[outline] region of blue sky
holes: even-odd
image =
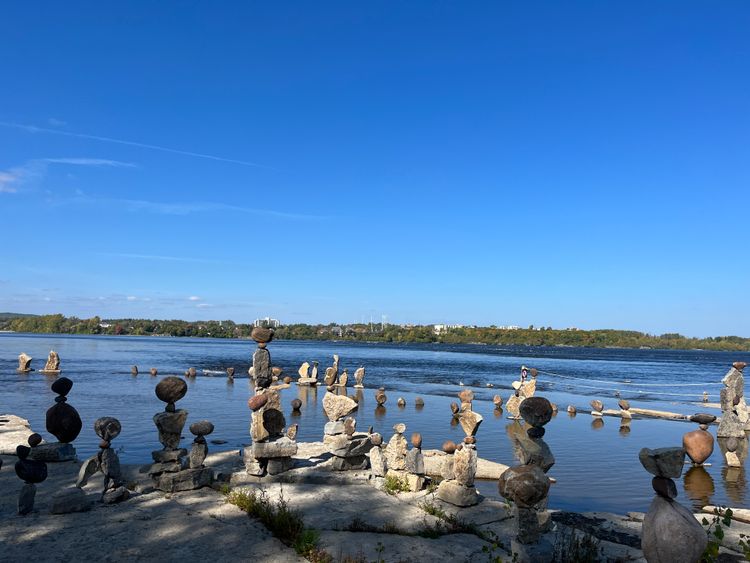
[[[4,7],[0,60],[4,85],[0,90],[0,311],[246,321],[269,314],[286,322],[348,322],[386,315],[391,322],[540,325],[631,329],[699,335],[750,334],[748,235],[750,96],[750,6],[745,2],[574,2],[183,3],[15,2]]]

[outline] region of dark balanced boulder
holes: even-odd
[[[121,430],[121,424],[116,418],[110,417],[101,417],[94,422],[94,430],[98,437],[105,441],[110,442],[120,434]]]
[[[181,378],[173,376],[168,376],[161,380],[157,385],[155,389],[156,396],[162,401],[166,403],[175,403],[186,395],[188,388],[187,383]]]
[[[714,422],[718,418],[714,415],[705,413],[698,413],[691,416],[690,421],[700,424],[710,424]]]
[[[49,433],[53,435],[62,443],[70,443],[78,436],[82,428],[82,422],[80,417],[75,408],[65,402],[58,402],[47,411],[46,416],[46,428]]]
[[[66,377],[61,377],[53,382],[51,386],[51,390],[59,395],[63,396],[67,396],[71,389],[73,385],[73,381]]]
[[[524,400],[519,407],[520,414],[527,423],[533,427],[540,428],[547,424],[551,419],[553,412],[550,402],[545,397],[531,397]]]
[[[272,329],[264,327],[254,327],[251,333],[251,338],[255,341],[259,343],[268,343],[272,341],[274,335],[274,331]]]
[[[190,425],[189,429],[192,434],[196,436],[205,436],[211,434],[214,430],[214,424],[207,420],[201,420]]]

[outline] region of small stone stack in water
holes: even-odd
[[[18,367],[16,371],[20,373],[27,373],[33,371],[31,367],[31,362],[33,358],[25,353],[21,353],[18,357],[18,361],[19,363]]]
[[[298,385],[305,386],[313,386],[317,384],[317,369],[314,370],[315,378],[310,373],[310,365],[308,362],[304,362],[298,370],[299,377],[297,383]],[[317,366],[317,362],[313,363]]]
[[[745,362],[735,362],[722,380],[725,387],[720,392],[722,415],[717,431],[717,438],[727,438],[731,437],[744,438],[746,431],[750,431],[750,418],[748,414],[746,401],[744,397],[744,382],[743,371],[746,366]]]
[[[699,429],[683,434],[683,447],[694,466],[701,466],[710,457],[713,452],[714,446],[714,439],[712,435],[708,430],[708,425],[716,420],[716,416],[704,413],[699,413],[690,417],[690,420],[699,424]]]
[[[188,415],[187,410],[175,408],[175,403],[187,394],[187,383],[178,377],[170,376],[161,380],[155,390],[158,398],[167,404],[164,412],[157,413],[154,417],[154,422],[159,432],[159,440],[165,448],[152,452],[152,457],[155,463],[151,467],[150,473],[157,488],[166,492],[171,492],[197,489],[209,485],[213,482],[213,471],[209,468],[188,468],[187,450],[179,447],[182,431]]]
[[[297,453],[297,443],[283,434],[286,422],[280,406],[279,391],[270,388],[273,376],[270,354],[266,347],[272,341],[274,332],[271,328],[255,327],[250,335],[259,345],[253,356],[253,371],[256,384],[255,395],[249,399],[248,404],[252,412],[250,431],[253,444],[244,450],[244,460],[247,473],[261,477],[266,473],[276,475],[292,468],[292,456]]]
[[[47,375],[56,375],[60,373],[60,359],[58,354],[54,351],[50,351],[48,358],[44,367],[40,372]]]
[[[383,446],[383,437],[378,433],[370,433],[369,438],[372,446],[369,452],[370,465],[371,471],[371,478],[377,482],[381,482],[387,473],[387,464]]]
[[[365,375],[365,367],[361,366],[356,370],[354,374],[355,382],[354,388],[360,389],[364,388],[363,382]]]
[[[334,354],[333,357],[333,366],[326,368],[324,379],[325,386],[331,386],[335,384],[338,376],[339,360],[339,356]]]
[[[408,444],[404,433],[406,430],[406,425],[402,423],[398,423],[393,426],[394,433],[388,442],[383,452],[383,457],[385,462],[386,476],[395,478],[402,482],[407,482],[407,464]]]
[[[474,485],[474,480],[477,466],[476,433],[484,417],[472,411],[472,402],[475,394],[470,390],[463,390],[458,395],[461,401],[458,415],[458,420],[466,436],[463,443],[454,449],[452,459],[445,462],[443,475],[444,479],[440,484],[436,494],[439,499],[457,506],[470,506],[478,503],[481,499]]]
[[[356,401],[344,395],[337,395],[329,391],[325,395],[323,399],[323,409],[329,421],[324,428],[324,442],[333,456],[332,463],[333,469],[340,471],[354,469],[367,469],[369,461],[367,455],[373,445],[369,433],[356,433],[356,419],[348,416],[358,408]]]
[[[526,559],[542,561],[550,559],[552,552],[552,543],[541,537],[550,527],[549,513],[546,511],[549,480],[545,475],[555,463],[555,459],[543,438],[545,431],[544,427],[551,419],[553,412],[552,404],[545,397],[531,397],[523,401],[520,407],[520,414],[529,426],[525,433],[521,432],[517,436],[517,450],[521,465],[510,468],[503,473],[498,484],[500,495],[514,502],[513,511],[517,526],[517,534],[512,547],[513,551],[523,554]]]
[[[79,434],[82,427],[82,421],[76,409],[67,403],[67,396],[74,383],[66,377],[61,377],[52,383],[51,390],[59,395],[55,399],[56,404],[49,409],[46,414],[46,430],[57,438],[59,442],[36,445],[32,448],[29,457],[34,460],[52,462],[71,461],[76,459],[76,451],[72,443]]]
[[[32,449],[26,446],[20,445],[16,449],[16,454],[19,459],[15,465],[15,469],[16,475],[25,482],[19,494],[17,510],[19,515],[24,515],[29,513],[33,510],[36,492],[36,484],[43,482],[47,477],[47,467],[44,461],[33,460],[27,459]],[[38,434],[32,434],[28,439],[28,443],[32,448],[38,445],[42,437]]]
[[[652,450],[644,447],[639,454],[639,459],[645,469],[654,476],[652,486],[656,494],[643,521],[641,545],[644,556],[649,563],[669,563],[678,562],[692,563],[700,561],[707,544],[706,532],[694,517],[691,511],[681,505],[674,500],[677,496],[677,488],[673,479],[680,477],[683,469],[685,449],[672,447]]]
[[[342,374],[339,376],[338,381],[336,385],[342,388],[345,388],[348,382],[348,373],[346,369],[344,369]]]
[[[376,402],[379,407],[383,407],[387,401],[387,397],[385,393],[385,389],[381,386],[376,392],[375,396]]]
[[[618,406],[620,407],[620,414],[622,419],[631,419],[632,415],[630,411],[630,402],[624,399],[620,399],[618,402]]]
[[[601,400],[594,400],[590,401],[591,409],[592,407],[591,415],[599,417],[603,416],[603,412],[604,406]]]

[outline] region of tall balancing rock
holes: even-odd
[[[19,365],[16,371],[20,373],[27,373],[33,371],[30,364],[33,358],[25,353],[21,353],[18,357]]]
[[[50,374],[54,375],[60,373],[60,359],[58,354],[54,351],[50,351],[47,361],[44,368],[39,372],[45,374]]]
[[[79,434],[82,428],[82,421],[76,409],[67,403],[67,396],[74,383],[66,377],[61,377],[52,383],[51,390],[59,395],[55,399],[55,404],[46,413],[46,428],[48,432],[57,438],[59,442],[36,445],[32,447],[29,457],[34,460],[53,462],[74,460],[76,456],[76,450],[71,444]]]

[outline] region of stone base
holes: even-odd
[[[184,447],[179,449],[169,450],[160,450],[152,451],[152,458],[154,462],[161,463],[171,461],[175,461],[183,457],[187,456],[187,451]]]
[[[364,389],[364,385],[360,384],[355,384],[353,387],[357,389]]]
[[[332,468],[337,471],[356,470],[363,470],[369,468],[369,458],[365,455],[359,455],[361,456],[345,457],[340,457],[334,456],[332,459]]]
[[[277,475],[286,471],[292,469],[294,463],[291,457],[278,457],[274,458],[269,458],[267,461],[266,470],[269,475]]]
[[[554,560],[554,545],[546,537],[541,537],[536,543],[526,544],[520,542],[516,539],[511,540],[511,551],[514,556],[514,560],[518,563],[548,563]]]
[[[61,372],[61,370],[49,370],[41,369],[43,370],[39,370],[39,373],[46,375],[59,375]]]
[[[345,430],[343,421],[328,421],[324,426],[324,436],[334,436],[338,435],[343,434]]]
[[[166,473],[161,476],[158,481],[157,488],[165,492],[171,493],[181,491],[195,490],[212,484],[213,480],[213,470],[210,468],[198,468],[196,469],[189,469],[175,473]]]
[[[454,480],[448,480],[440,482],[436,495],[442,501],[461,507],[471,506],[479,503],[481,499],[475,487],[466,487],[459,484]]]
[[[406,475],[406,481],[409,487],[411,492],[417,492],[423,490],[427,483],[427,479],[423,476],[410,473]]]
[[[29,514],[33,510],[36,492],[37,489],[35,484],[25,483],[22,487],[19,494],[17,506],[19,516]]]
[[[261,477],[266,474],[265,468],[266,464],[260,461],[253,458],[248,458],[246,457],[244,461],[245,464],[246,474]]]
[[[158,480],[159,476],[165,473],[174,473],[188,469],[188,464],[187,459],[184,458],[173,461],[152,464],[149,473],[153,478]]]
[[[298,449],[297,442],[290,439],[284,436],[274,440],[262,442],[254,442],[251,447],[252,449],[252,455],[255,459],[272,458],[288,458],[296,454]]]
[[[718,426],[716,434],[717,438],[728,438],[732,437],[739,438],[745,438],[745,423],[741,421],[739,417],[733,412],[724,412]]]
[[[592,409],[591,415],[597,417],[603,417],[603,413],[600,411],[593,411]]]
[[[121,502],[128,499],[130,497],[130,493],[128,489],[122,486],[116,488],[105,493],[102,497],[102,502],[105,504],[113,504]]]
[[[63,514],[88,511],[91,507],[91,502],[88,500],[87,495],[81,488],[75,487],[63,490],[53,495],[52,499],[51,514]]]
[[[300,377],[297,382],[298,385],[305,386],[316,386],[318,381],[317,378],[304,377]]]
[[[54,443],[41,444],[32,448],[30,453],[29,458],[33,460],[48,462],[55,462],[76,461],[76,451],[73,444],[56,442]]]

